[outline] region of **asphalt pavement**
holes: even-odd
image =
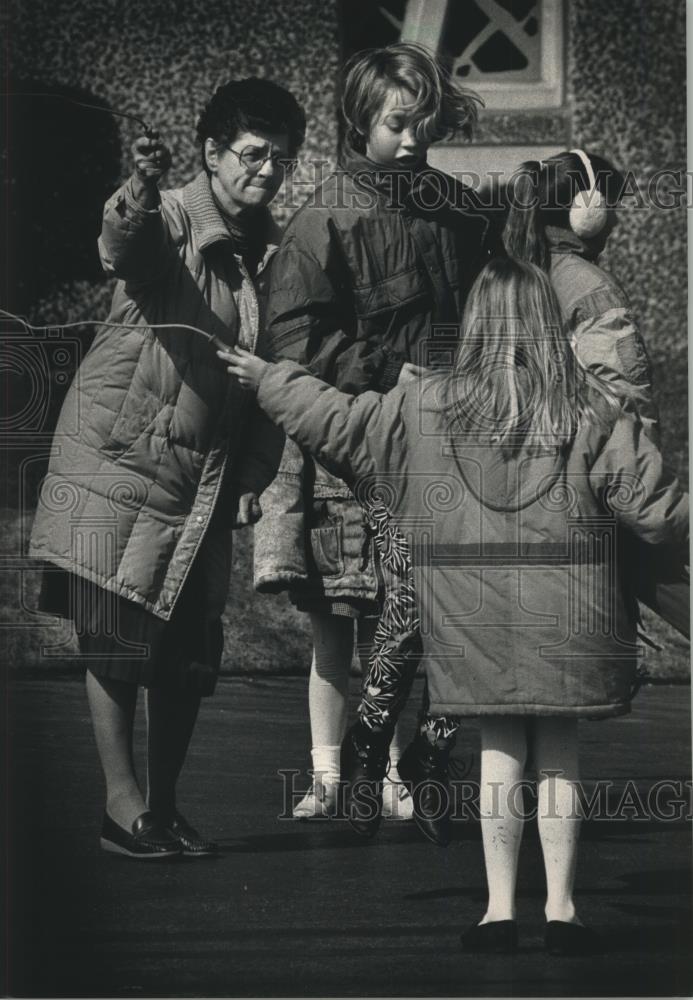
[[[180,810],[201,829],[222,842],[223,856],[212,860],[141,863],[102,854],[97,841],[104,797],[82,684],[77,680],[43,675],[14,681],[7,692],[5,773],[10,824],[6,846],[6,903],[5,993],[14,996],[248,997],[261,996],[685,996],[693,993],[691,825],[677,799],[690,793],[690,688],[646,687],[637,698],[632,715],[617,720],[581,723],[582,768],[586,791],[595,791],[594,781],[611,782],[601,813],[584,823],[576,895],[581,917],[605,935],[607,954],[591,959],[551,958],[543,950],[543,879],[536,827],[529,820],[521,856],[519,888],[520,951],[513,957],[483,958],[463,954],[458,935],[484,912],[485,884],[479,830],[471,802],[456,822],[453,844],[442,850],[421,840],[412,823],[385,821],[376,840],[363,843],[342,819],[307,825],[284,817],[288,792],[305,788],[308,762],[306,679],[222,679],[216,695],[205,702],[180,788]],[[460,762],[474,761],[466,786],[478,779],[477,727],[470,721],[456,751]],[[418,688],[409,707],[407,723],[411,729]],[[140,712],[137,731],[141,746],[144,723]]]

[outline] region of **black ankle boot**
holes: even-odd
[[[388,753],[392,732],[375,732],[360,722],[356,722],[348,731],[341,746],[341,777],[344,784],[343,810],[353,829],[362,836],[373,837],[379,828],[382,815],[382,784],[388,765]]]
[[[449,754],[455,742],[447,742],[444,746],[432,745],[424,734],[419,734],[405,750],[397,765],[399,775],[409,790],[413,801],[415,823],[423,834],[436,845],[444,847],[449,844],[451,837],[451,793],[448,776]]]

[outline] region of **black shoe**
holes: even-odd
[[[103,850],[141,860],[172,858],[182,854],[180,843],[156,818],[152,812],[146,810],[132,823],[132,833],[128,833],[125,829],[115,823],[107,813],[104,814],[100,842]]]
[[[602,941],[599,935],[591,929],[582,925],[560,921],[549,921],[546,926],[545,937],[545,946],[549,954],[557,956],[586,956],[600,953],[603,949]]]
[[[498,954],[507,954],[516,952],[518,945],[518,931],[516,922],[512,920],[486,922],[482,924],[475,924],[461,935],[461,943],[464,950],[477,953]]]
[[[397,765],[400,777],[407,787],[412,797],[414,809],[413,818],[419,829],[429,840],[441,847],[447,846],[451,839],[451,794],[448,776],[449,753],[454,743],[448,743],[442,747],[430,743],[425,734],[419,734],[405,750]]]
[[[341,775],[344,786],[343,810],[353,829],[363,837],[374,837],[379,827],[382,816],[382,783],[389,764],[388,753],[392,732],[375,732],[358,721],[348,730],[341,747]]]
[[[206,857],[218,855],[220,852],[218,844],[201,836],[198,831],[187,822],[179,813],[175,812],[171,819],[162,821],[165,826],[177,841],[182,849],[182,853],[188,857]]]

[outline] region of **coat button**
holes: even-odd
[[[198,524],[202,524],[204,521],[204,520],[203,516],[199,515],[196,517],[196,521]]]

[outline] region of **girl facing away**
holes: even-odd
[[[220,355],[241,384],[256,389],[259,405],[299,444],[359,492],[377,483],[390,498],[390,514],[410,539],[421,618],[423,653],[433,713],[481,718],[480,814],[488,888],[487,912],[461,938],[465,950],[510,953],[519,946],[515,893],[523,819],[516,806],[531,741],[537,783],[538,823],[546,877],[545,946],[553,954],[585,954],[600,948],[599,936],[580,921],[573,898],[580,820],[577,722],[582,717],[605,719],[629,712],[637,660],[636,619],[621,582],[618,530],[623,525],[648,544],[684,546],[688,536],[688,498],[638,417],[599,380],[579,365],[562,328],[559,306],[547,275],[534,265],[500,258],[487,264],[471,290],[454,370],[431,374],[383,394],[348,395],[324,383],[293,362],[272,365],[240,350]],[[395,491],[387,487],[403,478],[406,486]]]
[[[619,204],[625,184],[624,176],[607,159],[576,148],[542,161],[523,162],[505,187],[507,218],[503,233],[503,245],[512,257],[539,266],[549,277],[566,335],[578,362],[639,417],[644,433],[658,444],[660,436],[658,408],[654,399],[652,368],[627,295],[614,276],[600,265],[599,259],[617,225]],[[637,614],[636,600],[646,604],[688,639],[690,632],[690,597],[686,554],[658,545],[652,545],[627,530],[619,535],[622,578],[627,582],[627,596]],[[454,739],[461,719],[427,712],[421,724],[437,734],[441,755]],[[427,818],[425,804],[418,807],[414,817],[423,831],[445,827],[449,821],[435,794],[430,801],[436,818]],[[408,750],[400,764],[400,772],[405,775],[408,762]],[[439,785],[446,777],[439,773],[435,776]]]
[[[357,54],[347,68],[342,102],[345,136],[338,169],[325,180],[289,224],[273,270],[266,338],[271,356],[305,363],[322,379],[355,395],[371,390],[384,394],[413,374],[436,323],[458,325],[469,286],[489,256],[492,238],[488,219],[479,211],[473,194],[448,176],[428,167],[425,156],[432,141],[455,134],[467,135],[476,118],[478,97],[456,88],[430,53],[416,45],[400,44]],[[309,689],[314,783],[293,814],[306,819],[335,813],[340,774],[374,770],[383,779],[398,700],[405,702],[417,662],[416,608],[409,589],[407,556],[382,507],[359,504],[346,484],[289,442],[275,483],[262,495],[263,516],[255,531],[255,579],[259,590],[275,592],[286,588],[298,609],[310,614],[314,643]],[[359,649],[371,657],[377,677],[366,674],[356,738],[348,743],[347,765],[339,754],[347,723],[349,672],[357,633]],[[385,785],[385,813],[411,817],[411,804],[396,772],[399,750],[396,737],[389,751],[391,766]],[[380,817],[379,809],[372,822],[352,823],[360,833],[373,835]]]

